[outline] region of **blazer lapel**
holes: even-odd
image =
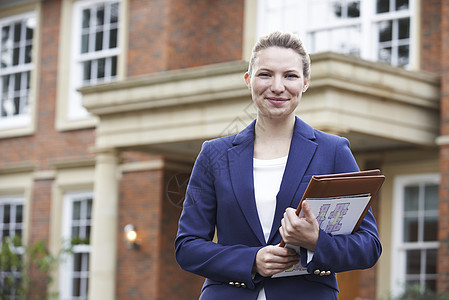
[[[285,208],[291,206],[302,179],[316,151],[317,145],[314,141],[314,135],[313,128],[302,121],[298,118],[296,118],[295,127],[291,143],[286,166],[281,184],[280,189],[277,195],[275,214],[269,240],[269,244],[278,231],[279,227]]]
[[[266,244],[263,232],[258,215],[255,199],[254,190],[253,167],[254,139],[254,128],[255,122],[254,122],[237,135],[233,143],[234,147],[230,148],[228,151],[229,166],[231,182],[237,202],[247,221],[250,227],[262,245]]]

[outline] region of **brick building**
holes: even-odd
[[[1,55],[0,82],[0,238],[18,234],[27,245],[43,240],[55,254],[68,241],[75,241],[73,252],[52,274],[55,280],[49,285],[38,281],[32,292],[42,296],[48,291],[59,293],[60,299],[146,299],[196,299],[203,279],[180,270],[175,261],[173,245],[182,198],[182,187],[203,141],[239,131],[255,117],[255,111],[243,79],[251,49],[257,36],[276,29],[298,32],[312,55],[312,82],[296,113],[315,128],[347,137],[361,169],[381,168],[387,179],[374,206],[384,251],[374,269],[338,274],[342,299],[379,299],[401,294],[407,285],[416,285],[422,291],[448,292],[449,285],[449,0],[370,0],[348,1],[307,0],[303,1],[281,0],[0,0]],[[139,249],[128,249],[124,239],[124,226],[132,223],[137,229]]]

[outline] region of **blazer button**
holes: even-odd
[[[237,287],[241,287],[241,284],[239,282],[235,282],[235,286]]]
[[[331,271],[326,271],[326,275],[328,276],[331,275]]]
[[[321,271],[320,274],[320,276],[322,276],[326,275],[326,272],[325,271]]]
[[[320,270],[318,269],[317,268],[314,272],[315,275],[320,275]]]
[[[230,285],[234,285],[234,282],[230,281],[232,282],[229,282]]]
[[[244,288],[246,288],[246,284],[245,283],[241,283],[241,287]]]

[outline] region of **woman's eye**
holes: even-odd
[[[260,73],[259,72],[258,77],[268,77],[271,75],[268,73]]]
[[[299,76],[295,74],[287,74],[286,77],[289,78],[299,78]]]

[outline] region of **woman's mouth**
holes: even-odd
[[[282,105],[288,101],[288,99],[275,97],[269,97],[265,99],[267,100],[267,101],[276,106],[278,106]]]

